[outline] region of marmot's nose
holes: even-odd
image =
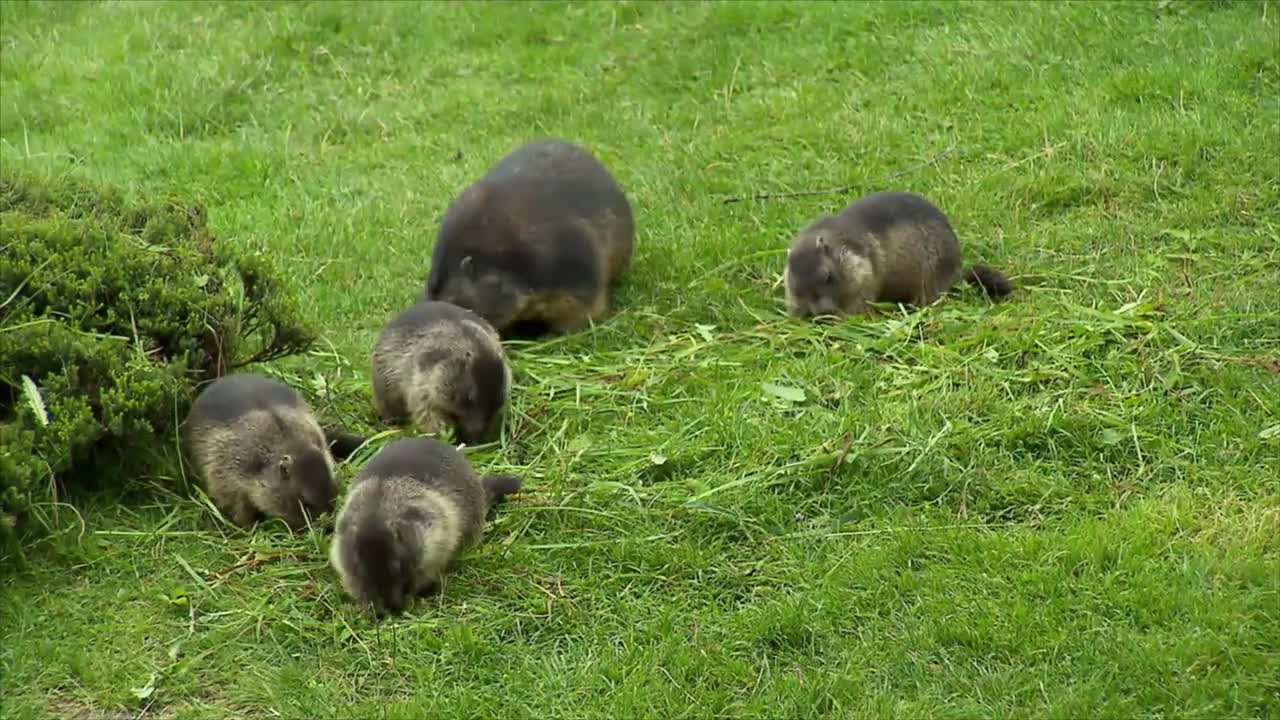
[[[469,445],[479,444],[485,442],[484,432],[468,427],[463,427],[458,430],[459,438],[465,443]]]

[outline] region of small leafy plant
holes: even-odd
[[[80,180],[40,177],[0,170],[0,544],[10,543],[27,527],[47,526],[39,509],[56,499],[60,487],[102,476],[103,465],[137,473],[158,444],[172,437],[201,383],[251,363],[268,361],[307,351],[315,338],[272,264],[260,255],[241,252],[211,236],[202,207],[170,198],[131,204],[115,190],[96,188]]]

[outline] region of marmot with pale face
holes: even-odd
[[[509,474],[478,477],[462,453],[447,444],[428,437],[397,439],[374,456],[359,473],[336,520],[334,537],[330,550],[330,561],[347,593],[378,616],[402,611],[414,597],[428,594],[439,587],[446,569],[464,550],[482,540],[486,512],[508,494],[520,492],[522,480]]]
[[[796,316],[864,314],[868,302],[897,302],[919,307],[931,304],[962,278],[981,288],[990,299],[1004,297],[1014,289],[1005,275],[983,264],[964,268],[958,239],[943,211],[918,194],[903,192],[871,193],[851,203],[837,214],[820,217],[801,230],[791,243],[783,275],[788,312]]]

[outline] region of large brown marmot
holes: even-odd
[[[424,297],[467,307],[486,319],[504,337],[574,332],[603,317],[608,309],[608,290],[630,264],[635,233],[632,209],[622,189],[602,164],[586,149],[563,140],[549,139],[527,143],[512,151],[453,201],[445,212],[434,247]]]

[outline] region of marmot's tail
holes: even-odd
[[[482,481],[486,495],[487,504],[491,506],[501,501],[508,495],[520,492],[523,484],[522,479],[513,475],[499,474],[484,477]]]
[[[989,298],[996,299],[1009,295],[1014,289],[1012,282],[1002,273],[986,265],[976,264],[969,267],[965,274],[966,280],[982,289]]]
[[[335,459],[342,461],[349,459],[366,441],[365,437],[337,429],[324,428],[325,438],[331,453]]]

